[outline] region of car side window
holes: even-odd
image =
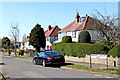
[[[44,52],[42,52],[38,54],[40,55],[38,56],[42,57],[44,54]]]

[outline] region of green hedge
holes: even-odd
[[[53,51],[58,51],[60,54],[70,56],[85,57],[85,54],[89,54],[87,55],[92,54],[107,54],[108,50],[107,46],[98,44],[94,44],[84,43],[53,43],[52,45]]]
[[[72,43],[72,39],[71,36],[65,36],[62,38],[62,42],[65,43]]]
[[[120,57],[120,44],[118,45],[117,45],[112,49],[108,52],[108,55],[112,55],[115,59],[115,57]]]
[[[78,38],[78,42],[83,43],[91,43],[91,37],[88,31],[83,31],[79,33]]]

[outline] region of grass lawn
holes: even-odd
[[[3,56],[7,56],[9,55],[5,55]]]
[[[28,57],[22,57],[16,56],[18,57],[12,57],[15,58],[19,58],[24,59],[28,59]]]
[[[93,71],[93,72],[106,73],[115,74],[119,74],[120,76],[120,70],[112,69],[107,69],[109,70],[105,69],[90,69],[89,67],[78,65],[66,65],[66,67],[67,67],[80,70]]]

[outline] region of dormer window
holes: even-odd
[[[83,18],[79,18],[81,19],[78,21],[83,22],[85,21],[85,17],[81,17]]]

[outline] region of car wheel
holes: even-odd
[[[35,59],[33,59],[33,62],[36,66],[37,64],[37,63]]]
[[[46,67],[46,63],[44,59],[43,62],[43,67]]]
[[[65,65],[65,61],[64,60],[61,64],[62,66]]]

